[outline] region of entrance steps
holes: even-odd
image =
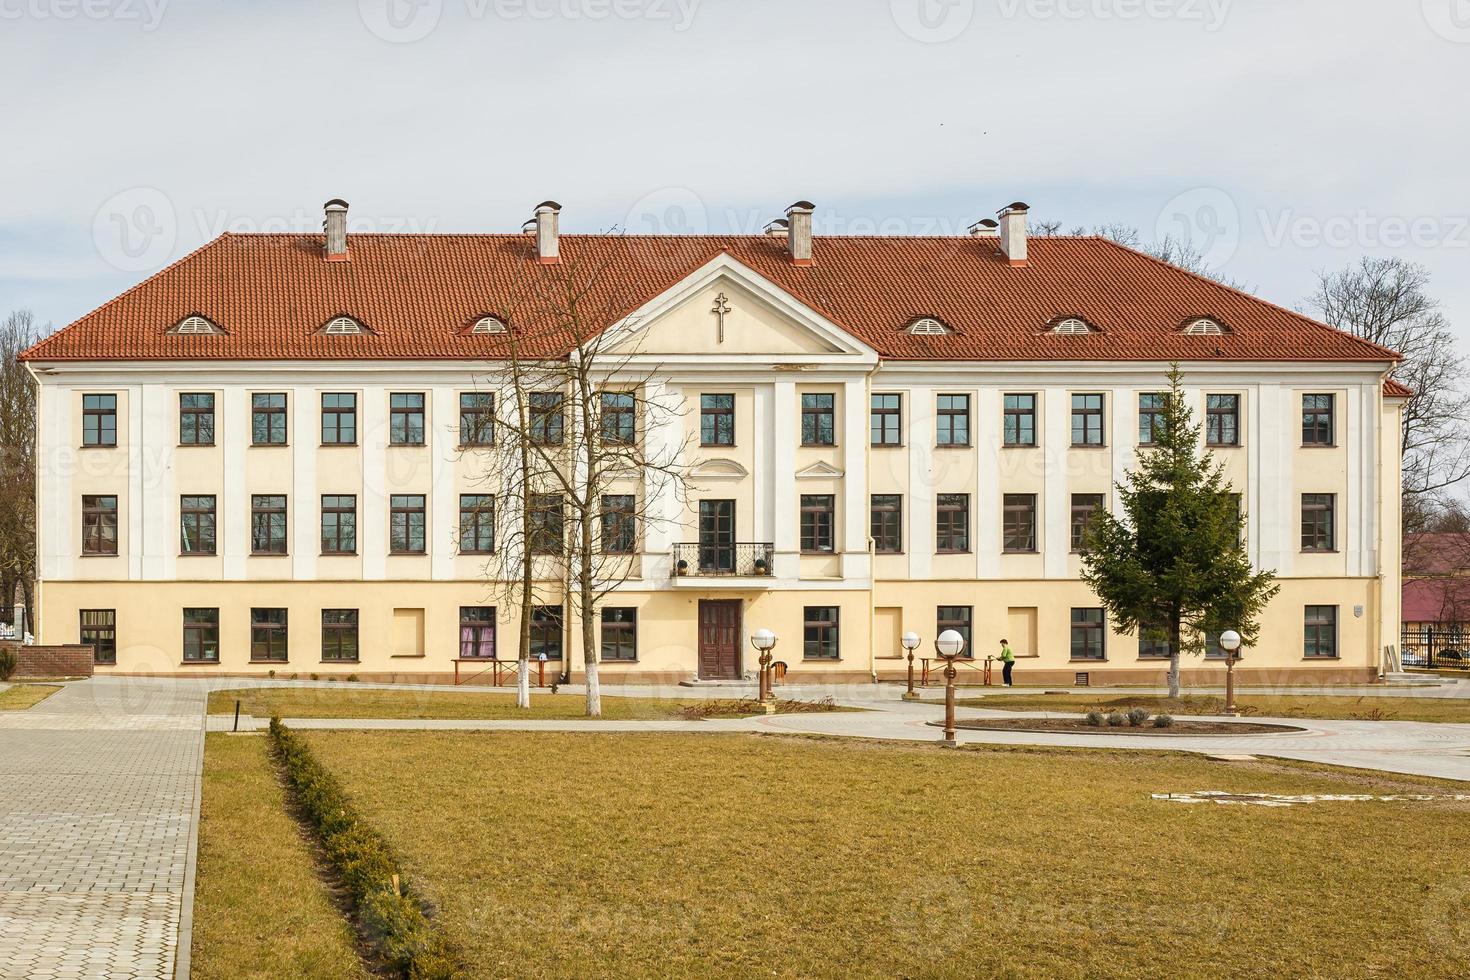
[[[1389,685],[1396,686],[1425,687],[1436,687],[1448,684],[1457,684],[1461,682],[1457,679],[1447,679],[1436,675],[1415,673],[1403,671],[1391,671],[1384,674],[1384,682]]]

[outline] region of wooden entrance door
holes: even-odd
[[[741,600],[701,600],[699,604],[698,647],[699,678],[707,680],[720,680],[739,679],[741,664],[740,632],[741,628]]]

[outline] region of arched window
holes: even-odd
[[[506,324],[499,318],[487,315],[477,320],[471,330],[471,334],[504,334],[507,329]]]
[[[1225,329],[1219,321],[1206,317],[1201,317],[1186,322],[1183,328],[1183,333],[1187,335],[1221,335],[1225,333]]]
[[[1079,317],[1069,316],[1057,320],[1052,327],[1051,333],[1061,335],[1081,335],[1093,332],[1092,325]]]
[[[349,335],[365,333],[365,329],[359,321],[347,315],[340,315],[328,321],[323,327],[321,333],[329,335]]]
[[[171,329],[171,333],[181,335],[207,335],[218,334],[223,332],[217,325],[202,315],[192,314],[181,320]]]
[[[933,317],[920,317],[911,321],[907,327],[907,332],[911,335],[919,336],[930,335],[945,335],[952,331],[941,321]]]

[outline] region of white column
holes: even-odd
[[[455,462],[457,454],[459,413],[458,408],[458,393],[453,386],[439,385],[430,390],[427,397],[429,414],[426,425],[431,473],[431,485],[428,512],[427,545],[430,556],[432,580],[439,581],[453,580],[458,530],[458,491]]]
[[[1359,537],[1359,566],[1355,574],[1365,576],[1377,575],[1379,562],[1377,521],[1379,510],[1377,457],[1381,435],[1380,387],[1376,382],[1371,385],[1362,385],[1359,390],[1359,455],[1361,462],[1357,479],[1349,483],[1348,492],[1355,502],[1360,526]]]
[[[779,578],[796,578],[799,570],[799,545],[797,525],[798,509],[795,475],[795,461],[798,442],[795,382],[780,379],[773,386],[773,409],[770,421],[773,455],[771,470],[773,483],[772,524],[774,549],[773,572]]]
[[[389,505],[387,488],[388,398],[386,389],[378,385],[362,389],[359,401],[359,428],[363,473],[363,486],[359,523],[359,545],[362,557],[362,575],[365,580],[382,580],[386,578],[388,539]]]
[[[905,501],[907,530],[907,549],[911,579],[923,579],[932,575],[935,550],[936,490],[932,467],[934,438],[933,391],[926,387],[914,387],[902,393],[900,432],[902,448],[898,450],[887,448],[874,451],[883,453],[902,452],[907,454],[909,470],[909,499]],[[971,514],[971,521],[984,520],[983,515]]]
[[[37,461],[39,497],[38,573],[42,580],[71,580],[74,576],[78,545],[73,544],[74,527],[79,518],[80,501],[73,489],[73,477],[78,461],[78,450],[73,444],[72,428],[74,392],[68,388],[42,383],[39,397],[40,457]]]
[[[1062,388],[1047,388],[1044,392],[1044,441],[1045,477],[1042,508],[1044,516],[1043,573],[1046,578],[1060,578],[1066,576],[1069,545],[1066,522],[1057,517],[1070,514],[1068,498],[1071,427],[1070,393]],[[998,512],[994,519],[1000,520]]]
[[[1003,393],[999,388],[983,389],[975,396],[973,418],[975,451],[977,455],[977,526],[976,542],[977,578],[995,579],[1000,577],[1002,491],[999,478],[1002,435]]]
[[[177,397],[162,384],[140,386],[137,413],[141,418],[141,433],[136,452],[129,452],[130,466],[135,466],[135,480],[140,479],[142,488],[141,577],[148,580],[171,580],[174,576],[178,550],[177,509],[178,500],[173,465],[177,428],[177,422],[171,410],[171,401]]]
[[[681,533],[680,501],[673,485],[655,489],[645,504],[647,518],[643,532],[642,574],[645,580],[665,580],[671,575],[671,552]],[[650,379],[644,386],[643,398],[645,407],[641,428],[646,451],[650,459],[667,461],[673,458],[683,440],[683,421],[679,414],[681,393],[662,379]]]
[[[320,440],[319,397],[313,388],[296,387],[290,390],[292,458],[292,485],[289,518],[291,522],[291,565],[293,579],[299,581],[315,579],[316,559],[319,551],[320,501],[316,477],[316,459]]]
[[[223,471],[222,494],[217,515],[217,545],[223,556],[223,575],[226,580],[244,579],[246,558],[249,552],[250,514],[246,484],[246,462],[250,437],[250,399],[248,390],[242,386],[223,387],[216,418],[217,436],[223,449]]]
[[[145,410],[142,385],[134,385],[126,388],[128,408],[128,430],[127,437],[128,477],[127,535],[126,550],[129,580],[144,579],[145,564],[144,557],[151,551],[145,533],[147,510],[157,506],[157,501],[150,503],[145,471],[144,422]]]
[[[753,476],[752,496],[755,510],[751,527],[750,540],[760,542],[775,541],[774,513],[776,506],[776,460],[781,450],[778,441],[774,438],[773,421],[776,415],[774,389],[768,385],[757,385],[753,392],[752,461],[757,472]],[[786,452],[791,452],[791,447],[787,447]]]
[[[846,580],[871,578],[871,564],[868,550],[869,514],[866,439],[868,435],[866,420],[868,401],[864,379],[845,382],[843,393],[844,420],[841,432],[843,451],[843,513],[841,545],[843,549],[842,576]]]

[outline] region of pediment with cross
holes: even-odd
[[[647,304],[612,329],[619,333],[614,342],[616,349],[643,355],[721,356],[734,361],[753,359],[785,359],[807,363],[817,355],[826,363],[851,361],[857,364],[876,363],[876,352],[786,292],[724,253]]]

